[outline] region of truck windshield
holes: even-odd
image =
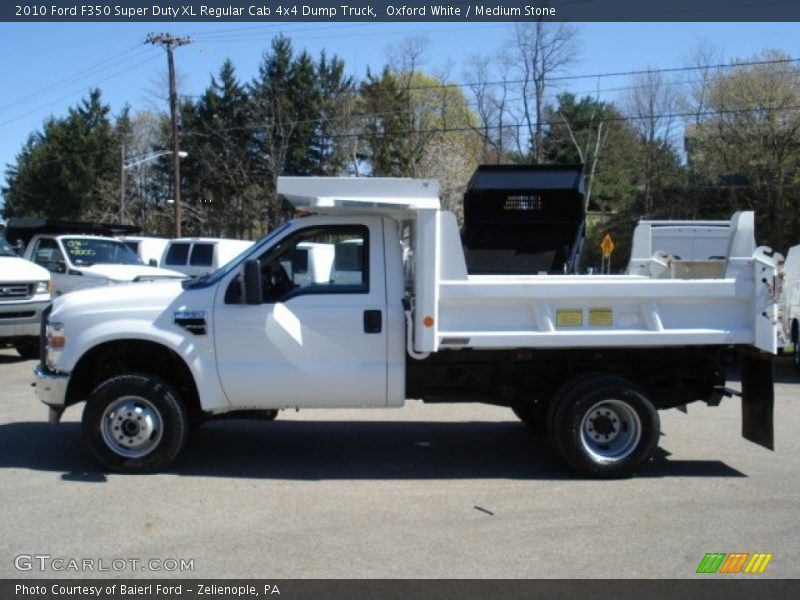
[[[181,282],[184,289],[190,289],[212,285],[224,277],[239,266],[246,256],[250,255],[257,247],[262,250],[266,246],[281,233],[290,226],[291,220],[284,223],[274,230],[264,236],[252,246],[245,249],[237,256],[228,262],[227,264],[210,274]]]
[[[76,266],[90,266],[96,264],[117,264],[140,265],[144,263],[122,242],[110,239],[74,238],[63,238],[63,244],[72,264]]]

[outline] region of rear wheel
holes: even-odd
[[[568,464],[580,473],[596,477],[610,478],[631,476],[651,459],[657,447],[660,428],[658,413],[644,391],[633,383],[621,378],[610,376],[599,376],[586,379],[567,389],[561,397],[557,398],[551,425],[550,437],[558,451]]]
[[[164,468],[175,459],[185,443],[189,422],[185,408],[175,390],[163,380],[148,374],[127,374],[113,377],[99,385],[91,394],[84,409],[82,420],[83,436],[90,450],[103,465],[112,470],[129,473],[153,472]]]

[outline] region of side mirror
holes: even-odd
[[[156,259],[152,258],[148,260],[148,265],[152,267],[157,267],[158,265]]]
[[[261,266],[259,260],[252,259],[245,262],[243,272],[244,299],[246,304],[251,305],[257,305],[262,303],[262,289]]]
[[[54,272],[59,273],[65,273],[67,269],[66,268],[66,262],[62,259],[63,260],[59,260],[55,261],[55,265]]]

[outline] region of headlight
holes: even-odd
[[[41,281],[40,282],[36,282],[34,292],[36,294],[50,294],[52,290],[52,281]]]
[[[63,323],[55,322],[48,322],[45,327],[46,347],[46,360],[47,366],[51,369],[56,370],[56,366],[66,343],[65,330]]]

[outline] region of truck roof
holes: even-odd
[[[321,214],[344,212],[348,211],[386,213],[406,212],[421,209],[439,209],[439,184],[437,180],[423,179],[394,178],[316,177],[278,177],[277,191],[287,199],[295,208],[309,210]]]
[[[62,221],[40,218],[13,218],[8,221],[6,229],[6,238],[10,241],[21,240],[26,246],[33,237],[40,234],[57,235],[73,235],[78,234],[111,237],[117,235],[138,233],[141,229],[137,226],[94,222]]]

